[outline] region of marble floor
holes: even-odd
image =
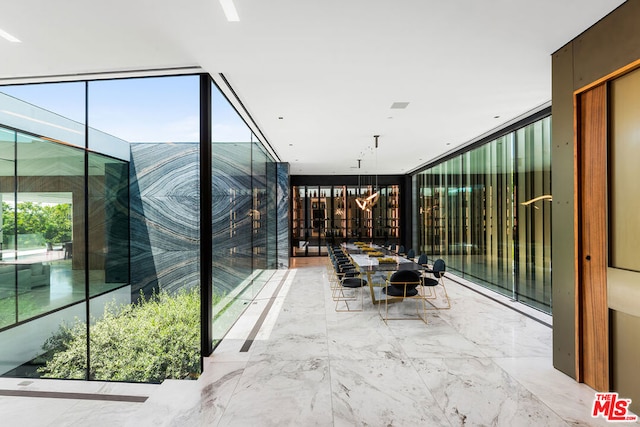
[[[166,381],[160,385],[121,384],[0,378],[0,425],[5,426],[410,426],[607,426],[605,419],[590,417],[595,391],[552,368],[552,332],[549,317],[476,288],[461,280],[445,282],[453,307],[449,310],[429,311],[428,323],[412,320],[382,321],[367,292],[350,306],[363,311],[336,312],[329,287],[324,258],[295,259],[293,269],[278,271],[205,363],[205,371],[197,381]],[[411,304],[398,303],[394,309],[411,311]]]

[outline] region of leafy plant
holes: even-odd
[[[90,326],[91,365],[90,378],[98,380],[149,382],[159,383],[168,378],[173,379],[196,378],[200,373],[200,297],[198,287],[171,295],[165,291],[155,294],[148,300],[142,295],[137,303],[118,307],[113,303],[107,305],[104,316]],[[61,325],[59,330],[44,343],[43,348],[47,353],[45,366],[38,368],[43,377],[57,378],[84,379],[86,374],[86,323],[77,319],[73,325]]]

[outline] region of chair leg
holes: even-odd
[[[431,306],[428,310],[441,310],[450,309],[451,305],[450,301],[444,282],[444,277],[440,277],[438,280],[438,285],[432,286],[423,286],[423,288],[429,288],[425,298]],[[446,301],[446,305],[435,305],[432,301],[438,300],[437,288],[441,286],[444,294],[444,301]]]
[[[444,277],[441,277],[440,280],[444,294],[446,300],[447,306],[442,308],[443,309],[450,309],[451,307],[450,299],[449,298],[444,282]]]
[[[333,300],[336,302],[335,309],[336,312],[354,311],[363,311],[364,305],[364,293],[363,288],[364,280],[362,276],[354,277],[347,277],[343,275],[337,282]],[[355,279],[360,280],[360,286],[356,287],[350,287],[344,286],[345,279]],[[350,290],[351,295],[345,294],[345,289]],[[345,308],[340,308],[341,303],[344,303]],[[360,298],[359,308],[356,302]],[[350,306],[349,302],[353,304]]]
[[[346,288],[339,283],[339,287],[337,291],[337,297],[333,299],[336,302],[335,309],[336,312],[358,312],[363,311],[364,305],[364,295],[363,286],[356,288]],[[350,307],[349,302],[355,303],[358,299],[357,295],[359,292],[360,300],[359,309],[357,303],[354,308]],[[353,296],[349,296],[345,295],[345,289],[351,289],[353,293]],[[344,303],[345,308],[339,308],[341,302]],[[362,281],[362,278],[359,279]]]
[[[427,319],[427,313],[426,300],[423,296],[419,295],[413,298],[415,301],[416,316],[426,324],[428,324]]]
[[[427,325],[427,302],[425,296],[425,289],[419,289],[425,287],[418,287],[418,295],[406,296],[407,288],[405,284],[405,293],[401,296],[393,296],[385,295],[384,302],[384,316],[382,312],[382,300],[378,304],[378,309],[379,315],[386,324],[390,320],[421,320]],[[410,317],[403,316],[397,317],[389,317],[388,307],[390,302],[393,303],[397,302],[400,303],[407,300],[411,300],[411,299],[415,300],[416,317]]]

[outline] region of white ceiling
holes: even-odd
[[[282,161],[291,163],[291,174],[403,174],[551,100],[551,54],[621,4],[622,0],[394,0],[234,0],[241,22],[227,22],[217,0],[113,0],[104,2],[24,0],[3,3],[0,27],[23,42],[12,44],[0,38],[0,82],[14,82],[24,78],[178,67],[201,67],[213,75],[223,73]],[[410,102],[406,109],[390,109],[393,102]],[[374,134],[380,134],[378,151],[373,149]],[[355,168],[360,157],[362,169]]]

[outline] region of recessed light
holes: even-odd
[[[219,0],[221,6],[223,10],[227,20],[230,22],[238,22],[240,19],[234,4],[232,0]]]
[[[290,142],[289,146],[293,146],[292,142],[291,144]]]
[[[447,146],[451,145],[451,143],[446,143]]]
[[[20,43],[21,41],[12,35],[1,29],[0,30],[0,37],[2,37],[8,41],[16,43]]]
[[[501,116],[498,115],[494,116],[495,119],[500,118],[500,117]]]
[[[283,116],[279,116],[278,118],[279,120],[283,120]]]
[[[390,108],[393,109],[405,109],[409,104],[409,102],[394,102],[391,106]]]
[[[394,119],[392,118],[394,117],[391,116],[387,117],[387,119]]]

